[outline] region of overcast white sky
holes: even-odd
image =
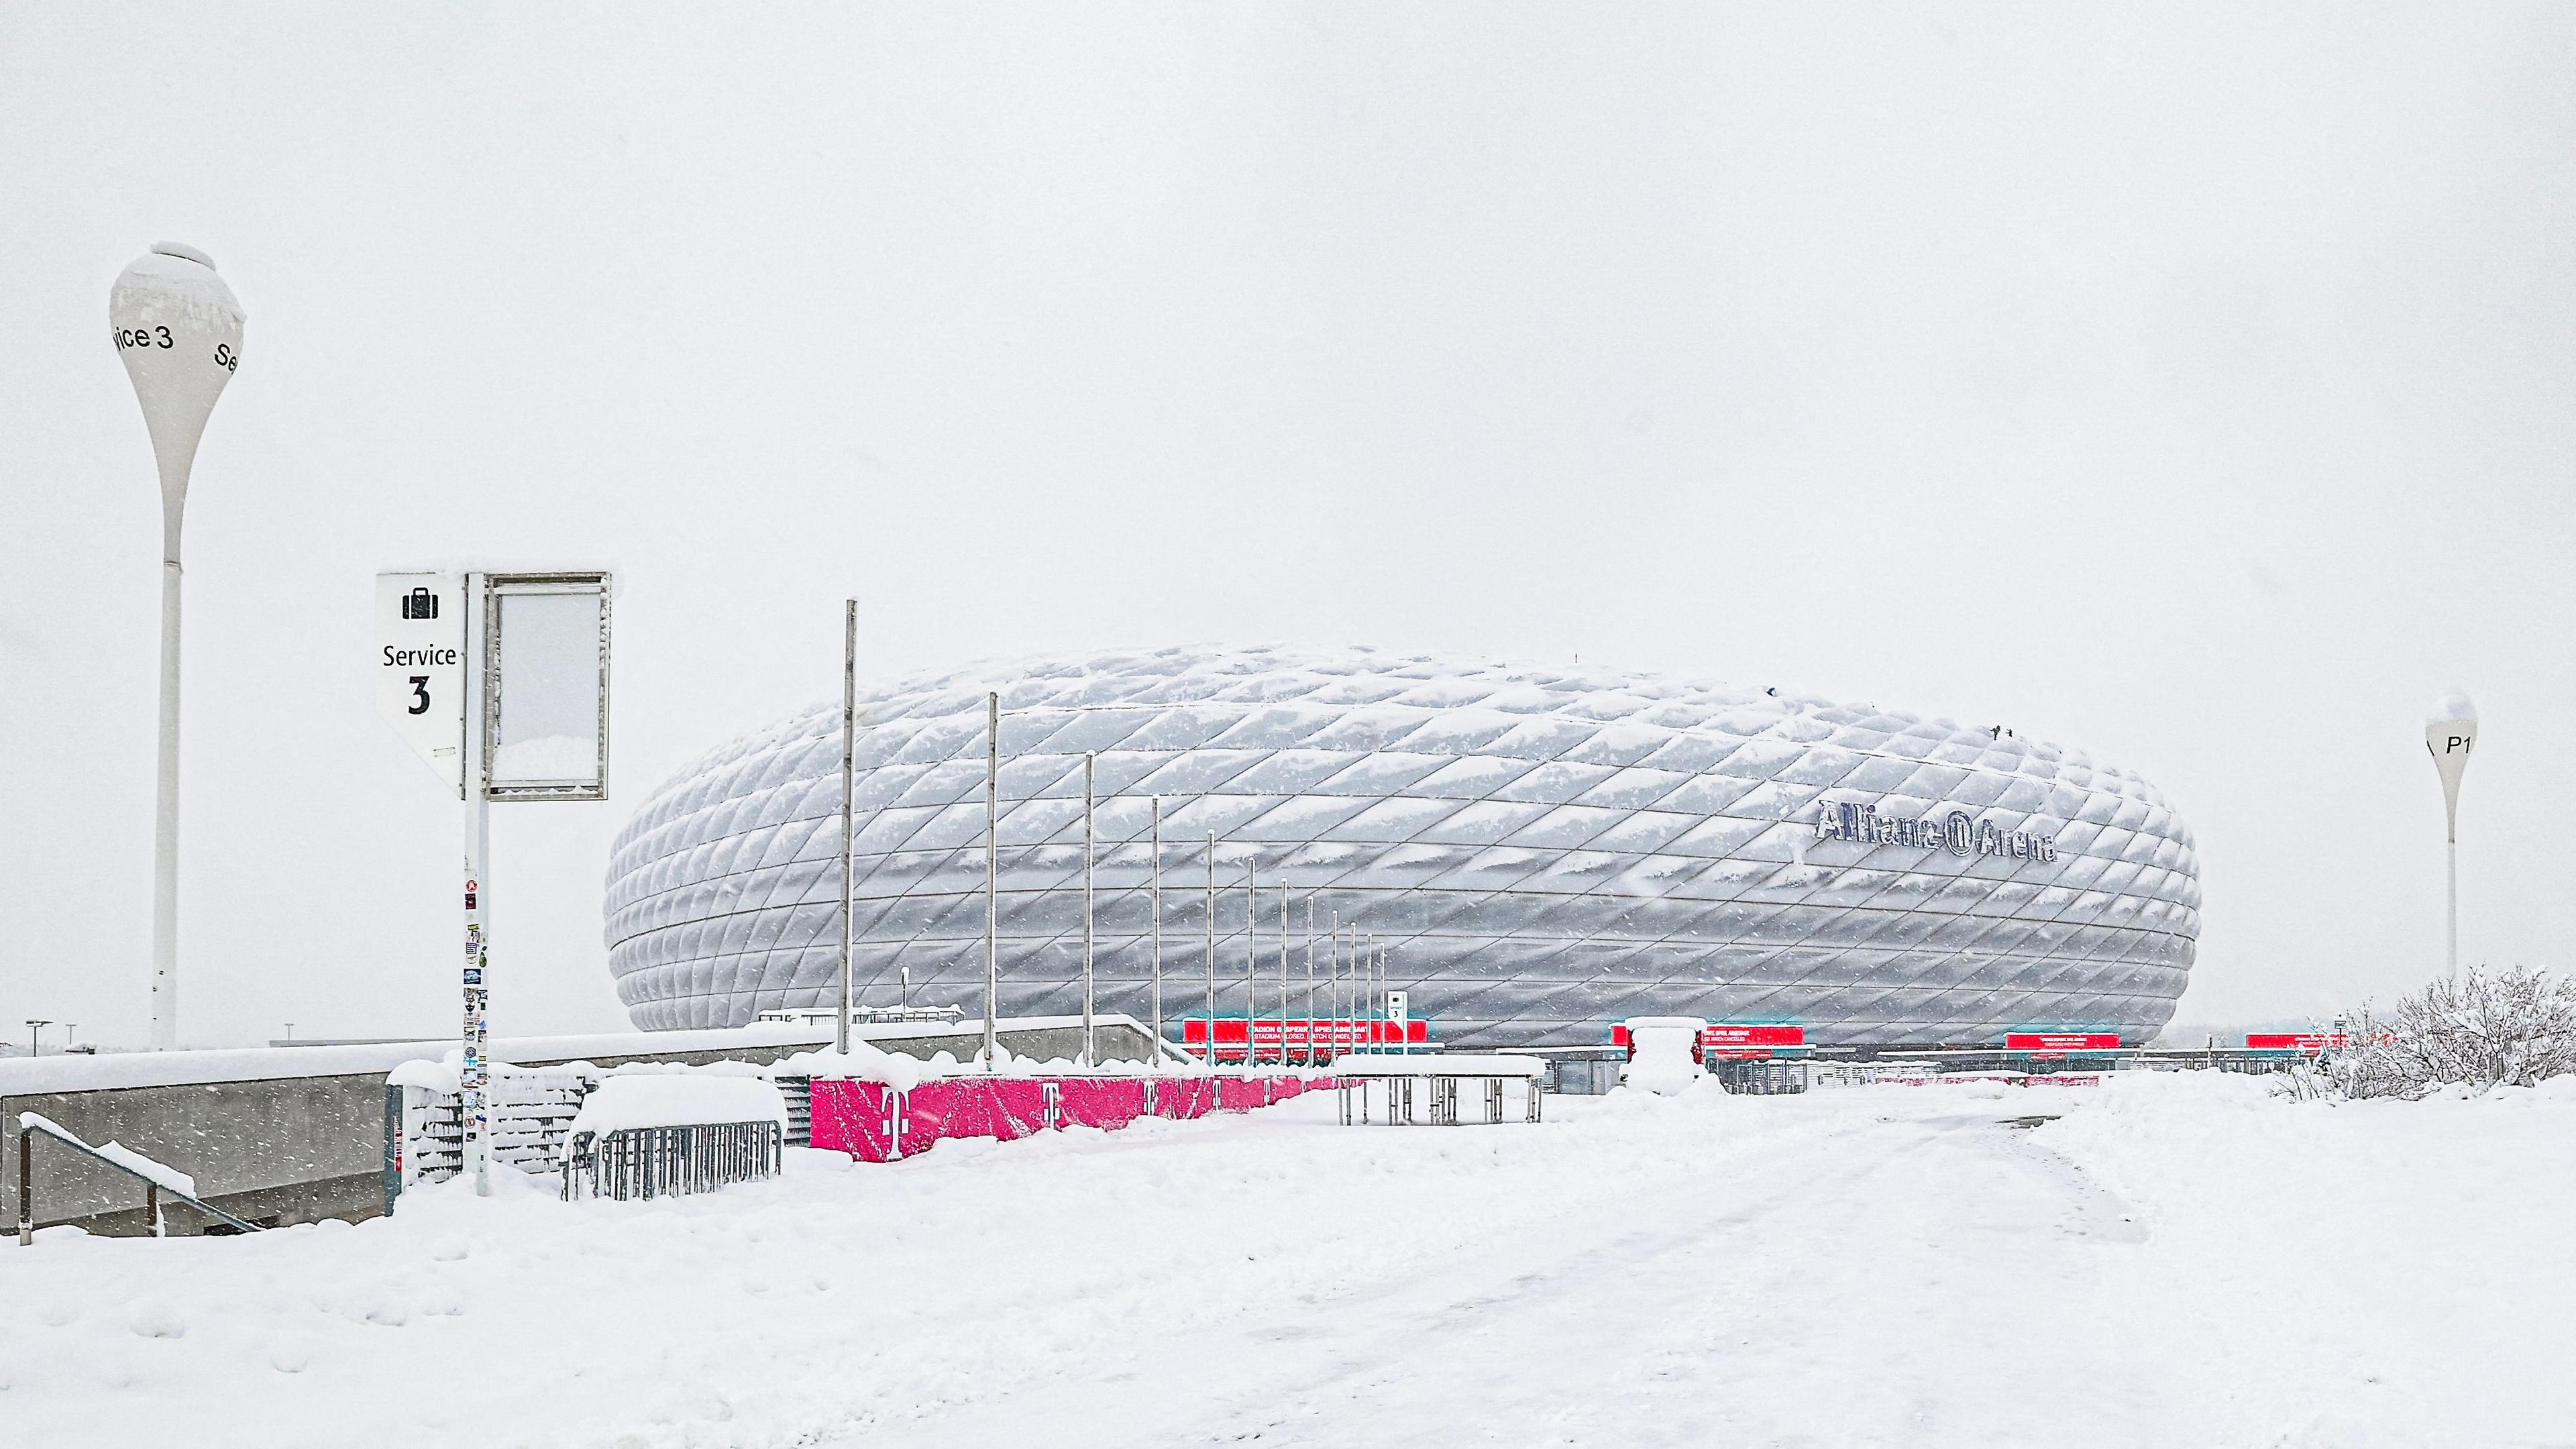
[[[251,313],[244,364],[207,433],[188,519],[182,1026],[192,1043],[453,1029],[457,808],[373,715],[366,670],[373,571],[463,558],[620,571],[613,800],[496,811],[496,1023],[505,1032],[620,1026],[597,915],[607,841],[648,789],[706,747],[837,689],[841,597],[863,598],[871,674],[1027,651],[1221,639],[1373,644],[1672,670],[2006,724],[2144,772],[2197,831],[2207,925],[2185,1022],[2292,1016],[2403,988],[2441,964],[2441,803],[2419,725],[2445,685],[2470,688],[2488,722],[2463,800],[2463,955],[2560,966],[2576,955],[2570,784],[2571,444],[2576,444],[2576,10],[2562,5],[1056,5],[703,7],[0,6],[0,825],[0,1023],[47,1016],[107,1042],[143,1039],[149,935],[157,516],[147,439],[105,326],[110,279],[158,237],[208,249]]]

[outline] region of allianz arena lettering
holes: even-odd
[[[2054,862],[2058,855],[2053,839],[2032,832],[2000,830],[1992,821],[1979,821],[1962,809],[1915,816],[1896,811],[1882,811],[1876,803],[1824,802],[1816,824],[1816,837],[1928,849],[1946,848],[1958,855],[1998,855]]]
[[[1099,804],[1094,944],[1100,1009],[1149,1016],[1153,973],[1152,802],[1162,810],[1161,945],[1166,1023],[1204,1012],[1212,930],[1220,1016],[1243,1014],[1246,950],[1258,950],[1261,1015],[1274,1014],[1283,943],[1294,995],[1306,980],[1308,932],[1365,931],[1388,949],[1390,981],[1452,1046],[1599,1044],[1614,1020],[1648,1013],[1804,1024],[1810,1043],[1999,1044],[2008,1030],[2079,1029],[2143,1041],[2164,1024],[2187,983],[2200,922],[2196,855],[2189,829],[2148,782],[2073,750],[1897,711],[1668,677],[1362,650],[1176,648],[986,664],[863,690],[856,743],[853,938],[859,999],[891,1004],[908,970],[913,1001],[982,1007],[985,692],[1001,694],[998,948],[1003,1012],[1061,1014],[1080,1007],[1083,760],[1092,756]],[[835,994],[840,913],[838,700],[722,745],[656,790],[616,839],[608,874],[605,938],[620,999],[647,1029],[740,1024],[764,1010],[827,1005]],[[1247,936],[1246,872],[1259,884],[1259,919]]]

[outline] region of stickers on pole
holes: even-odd
[[[375,624],[375,696],[378,712],[451,791],[462,796],[465,731],[465,605],[462,576],[453,573],[387,572],[376,575]]]

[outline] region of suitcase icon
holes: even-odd
[[[426,586],[414,588],[402,601],[401,618],[408,620],[419,620],[434,619],[438,617],[438,597]]]

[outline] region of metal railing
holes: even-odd
[[[147,1217],[154,1237],[168,1236],[161,1200],[164,1194],[189,1205],[239,1232],[262,1231],[261,1227],[214,1206],[102,1152],[65,1129],[32,1113],[23,1113],[18,1146],[18,1230],[20,1246],[32,1246],[34,1227],[32,1149],[33,1138],[40,1134],[77,1151],[88,1158],[144,1183]]]
[[[1434,1125],[1461,1125],[1459,1081],[1473,1079],[1483,1083],[1484,1122],[1498,1125],[1506,1120],[1506,1081],[1522,1081],[1525,1092],[1523,1120],[1534,1123],[1542,1120],[1544,1090],[1538,1078],[1511,1078],[1471,1073],[1443,1073],[1427,1061],[1423,1072],[1406,1076],[1353,1076],[1338,1082],[1342,1125],[1368,1125],[1375,1120],[1371,1099],[1372,1085],[1384,1085],[1386,1125],[1415,1125],[1416,1081],[1426,1082],[1428,1121]]]
[[[624,1200],[705,1192],[733,1183],[776,1177],[783,1165],[783,1135],[778,1121],[737,1123],[625,1128],[602,1133],[583,1131],[573,1138],[564,1157],[562,1198],[567,1201],[586,1196]]]

